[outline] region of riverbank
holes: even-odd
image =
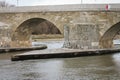
[[[19,48],[0,48],[0,53],[11,52],[24,51],[36,50],[40,50],[45,49],[48,47],[45,45],[40,45],[36,47],[31,47]]]
[[[113,53],[120,52],[120,49],[94,49],[86,50],[72,49],[61,48],[59,49],[50,49],[38,51],[34,51],[28,52],[21,54],[17,54],[12,56],[11,59],[13,61],[27,60],[36,59],[42,59],[57,58],[69,58],[74,57],[87,56],[98,55],[109,54]]]

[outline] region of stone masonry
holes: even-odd
[[[31,22],[24,23],[26,22],[26,21],[31,19],[31,20],[35,18],[44,19],[51,22],[52,23],[59,29],[62,34],[62,35],[67,34],[68,36],[65,35],[65,42],[64,46],[66,47],[73,48],[78,48],[83,49],[88,48],[86,49],[97,48],[111,48],[113,44],[111,43],[113,39],[120,29],[120,11],[119,4],[113,5],[111,3],[111,8],[110,10],[106,10],[105,7],[107,5],[103,4],[105,5],[87,5],[89,6],[83,5],[68,5],[67,7],[65,6],[53,6],[49,7],[43,6],[43,9],[42,6],[38,7],[24,7],[25,10],[23,10],[23,7],[13,8],[2,8],[0,11],[0,22],[3,22],[10,25],[9,27],[10,27],[12,33],[11,34],[11,43],[12,43],[16,44],[11,47],[16,47],[16,45],[23,47],[22,45],[25,43],[24,47],[25,46],[28,44],[30,47],[30,37],[31,33],[28,33],[28,34],[25,36],[29,38],[26,40],[19,40],[18,38],[17,43],[16,43],[14,39],[17,37],[13,36],[17,34],[16,33],[20,32],[19,29],[21,25],[31,23]],[[23,27],[21,28],[26,30],[22,30],[21,33],[27,33],[24,31],[28,31],[29,32],[30,28],[28,24],[27,27]],[[68,29],[64,31],[64,26],[68,26]],[[21,39],[25,39],[21,36],[16,36],[19,37]],[[69,33],[67,33],[67,30],[69,30]]]
[[[68,48],[81,49],[94,49],[98,48],[99,44],[98,39],[99,41],[99,35],[98,26],[94,24],[89,24],[85,23],[87,24],[75,24],[75,26],[72,26],[65,28],[66,34],[65,32],[65,37],[67,37],[66,41],[65,39],[66,43],[64,43],[64,47]],[[68,28],[70,29],[67,29]]]

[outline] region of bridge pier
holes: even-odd
[[[1,22],[0,23],[0,48],[9,47],[10,47],[11,39],[11,32],[12,30],[8,24]]]
[[[99,47],[103,49],[106,48],[111,48],[115,45],[113,45],[113,41],[111,39],[107,39],[105,40],[101,40],[99,44],[101,46]]]
[[[100,34],[99,36],[99,30],[98,32],[99,28],[98,25],[90,23],[83,23],[81,24],[77,24],[66,26],[64,28],[64,32],[65,30],[64,35],[65,39],[64,46],[65,48],[80,49],[95,49],[99,48],[99,38]]]
[[[12,28],[11,30],[10,26],[6,25],[0,25],[0,48],[12,48],[19,47],[17,48],[28,47],[32,47],[31,40],[32,39],[25,40],[21,40],[17,39],[19,40],[12,39]]]
[[[31,43],[33,42],[29,41],[11,41],[11,46],[9,47],[14,47],[23,48],[28,47],[32,47],[32,44]]]

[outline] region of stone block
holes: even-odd
[[[65,35],[64,38],[65,36],[65,41],[64,45],[66,46],[63,46],[67,48],[82,49],[89,49],[98,48],[99,47],[98,43],[99,45],[99,35],[98,26],[95,24],[89,24],[85,23],[87,24],[77,24],[74,26],[72,25],[66,28],[64,28],[66,32],[65,31]],[[69,46],[68,44],[69,42]]]

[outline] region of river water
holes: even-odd
[[[58,58],[52,59],[43,59],[33,60],[19,61],[13,62],[10,60],[10,56],[14,54],[23,53],[25,52],[19,52],[17,53],[8,53],[0,54],[0,80],[120,80],[120,53],[112,54],[108,55],[96,56],[85,57],[69,58],[62,58],[56,59]],[[50,48],[58,48],[62,47],[62,43],[64,42],[58,41],[54,42],[46,42],[47,45],[48,43],[49,47]],[[53,45],[54,45],[56,46],[53,47]],[[52,44],[52,47],[51,46]]]

